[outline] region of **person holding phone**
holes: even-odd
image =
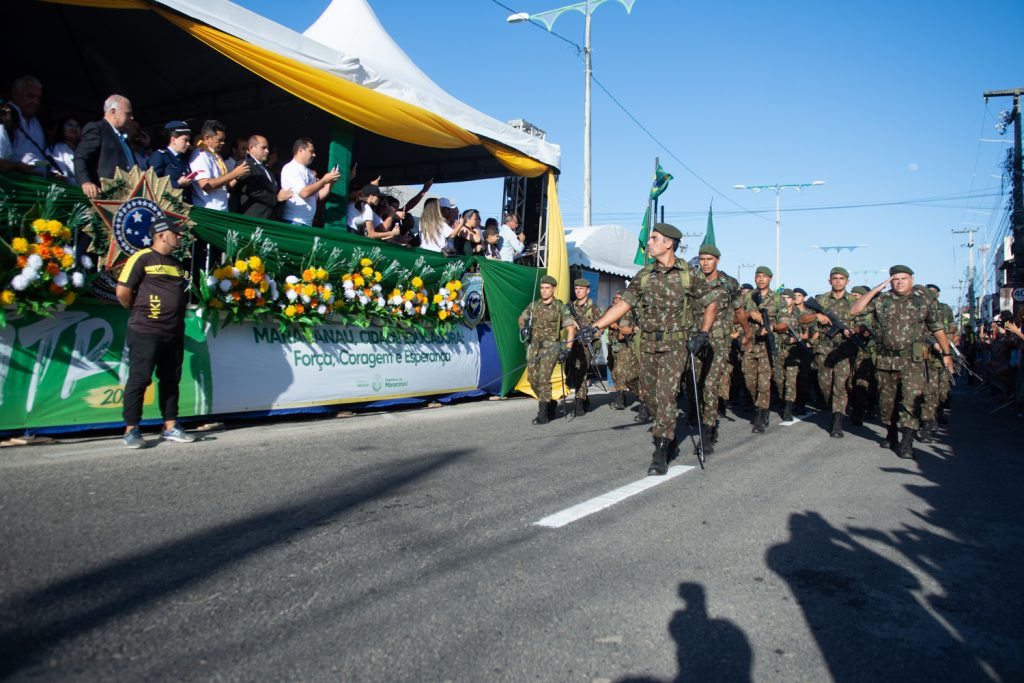
[[[317,179],[316,174],[309,168],[316,156],[313,142],[310,138],[299,137],[293,145],[293,159],[282,168],[280,188],[284,190],[291,190],[293,194],[283,205],[282,221],[311,226],[316,213],[318,200],[326,199],[332,187],[341,177],[340,170],[336,167],[327,172],[322,178]]]
[[[175,120],[164,124],[164,133],[167,138],[167,146],[153,153],[150,158],[150,165],[158,177],[169,177],[171,186],[182,191],[182,202],[191,203],[192,193],[191,184],[197,173],[190,171],[188,153],[190,147],[191,129],[185,121]]]

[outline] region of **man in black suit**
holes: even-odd
[[[96,197],[100,191],[100,178],[112,178],[117,167],[127,171],[136,164],[123,132],[133,116],[132,104],[124,96],[113,94],[104,101],[104,116],[103,120],[87,123],[83,130],[81,142],[75,152],[75,176],[86,196],[91,199]]]
[[[267,139],[259,135],[253,135],[248,140],[247,154],[241,163],[247,164],[250,168],[250,173],[238,180],[235,189],[235,200],[237,205],[233,210],[238,213],[256,218],[280,220],[280,204],[293,196],[293,190],[280,188],[274,175],[266,166],[270,151]]]

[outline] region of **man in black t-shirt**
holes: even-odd
[[[181,263],[171,255],[180,243],[181,226],[162,216],[153,221],[151,228],[152,247],[140,250],[130,257],[121,272],[116,291],[119,302],[130,311],[126,337],[129,354],[129,375],[123,394],[123,414],[126,427],[124,442],[128,448],[141,448],[146,446],[139,429],[145,392],[155,371],[158,382],[158,401],[164,424],[161,439],[187,443],[196,440],[177,424],[179,388],[184,345],[184,322],[187,300],[186,292],[187,286],[186,272]]]

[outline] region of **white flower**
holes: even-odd
[[[81,256],[79,260],[83,268],[87,270],[92,268],[95,264],[89,255],[86,254]]]
[[[68,277],[65,272],[61,271],[56,274],[53,278],[53,283],[57,286],[62,288],[67,286],[68,282]]]
[[[345,298],[351,300],[355,298],[356,297],[356,293],[352,290],[350,289],[346,289],[344,293]]]
[[[241,272],[238,268],[232,267],[232,273],[233,273],[232,277],[235,279],[239,278],[241,274]]]
[[[78,271],[74,271],[71,276],[71,279],[73,287],[78,288],[83,287],[85,282],[85,278],[84,274]]]
[[[413,305],[411,301],[406,301],[405,304],[405,308],[410,314],[413,310]]]
[[[38,271],[30,266],[27,266],[23,269],[22,274],[26,279],[29,283],[33,282],[39,278]]]
[[[311,301],[311,297],[307,296],[309,295],[302,294],[301,298],[303,302],[307,304]]]
[[[439,292],[442,297],[446,299],[449,298],[450,294],[449,290],[446,288],[442,288]]]
[[[25,274],[17,274],[11,281],[11,285],[15,290],[19,291],[23,291],[30,284],[30,280],[23,275]]]
[[[425,315],[427,314],[427,310],[428,308],[426,304],[425,304],[421,306],[419,311],[420,315]]]
[[[352,281],[350,280],[346,280],[342,282],[343,290],[344,288],[347,292],[348,291],[352,290],[354,286]]]
[[[375,284],[371,287],[371,291],[375,293],[380,293],[382,290],[382,286],[379,284]]]
[[[206,280],[207,286],[212,289],[218,287],[219,281],[214,275],[209,275]]]
[[[298,283],[300,279],[296,276],[294,275],[290,275],[285,278],[285,282],[288,284],[293,285]]]
[[[231,283],[228,279],[224,279],[219,282],[219,287],[222,292],[228,292],[231,288]]]
[[[386,303],[385,299],[382,297],[378,297],[377,300],[377,305],[381,307],[384,307]]]
[[[294,302],[298,297],[298,292],[293,289],[288,289],[285,293],[286,299],[290,302]]]
[[[28,267],[32,268],[33,270],[37,270],[41,268],[43,263],[41,257],[37,254],[31,254],[27,260]]]
[[[326,313],[327,309],[326,305],[322,304],[320,304],[317,308],[317,310],[318,314],[322,315]]]
[[[358,299],[359,299],[360,304],[365,305],[369,303],[369,298],[364,295],[359,295]]]
[[[323,286],[325,291],[332,291],[334,286],[330,283],[325,283]]]

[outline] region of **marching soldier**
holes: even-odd
[[[832,413],[831,438],[843,438],[843,419],[847,406],[851,368],[849,333],[836,333],[830,336],[826,333],[821,334],[815,349],[819,386],[823,398]],[[837,266],[831,270],[829,278],[831,289],[829,293],[816,295],[815,299],[825,312],[833,314],[848,328],[853,320],[849,310],[855,301],[846,291],[849,275],[847,269]],[[832,326],[828,316],[822,313],[811,312],[799,318],[802,323],[816,321],[823,332]]]
[[[938,424],[947,424],[949,420],[945,418],[944,412],[950,402],[952,382],[952,377],[944,373],[940,373],[943,379],[939,402],[936,409],[936,420]],[[959,331],[952,308],[948,304],[938,301],[940,311],[945,322],[946,335],[952,345],[959,345]],[[937,302],[941,288],[934,284],[929,284],[925,286],[930,290]]]
[[[922,424],[917,436],[922,443],[931,443],[935,436],[936,422],[950,394],[951,376],[942,369],[941,352],[936,344],[930,344],[926,356],[926,383],[924,399],[922,406]],[[936,301],[948,339],[952,340],[955,329],[952,325],[952,311],[949,306],[938,301],[939,288],[935,285],[930,284],[920,290]],[[942,423],[947,422],[943,416]]]
[[[706,349],[700,356],[695,356],[701,393],[702,447],[705,454],[713,453],[713,443],[717,441],[719,399],[722,394],[721,384],[731,382],[729,361],[732,327],[736,315],[735,310],[740,304],[738,281],[718,269],[720,250],[713,244],[702,244],[699,250],[699,267],[705,282],[720,284],[708,290],[717,305],[716,318],[710,333],[710,349]],[[728,398],[728,383],[724,394]]]
[[[653,432],[655,448],[648,475],[665,475],[669,453],[674,446],[677,412],[677,397],[681,377],[688,360],[688,353],[697,353],[708,343],[709,335],[717,313],[717,304],[713,302],[702,308],[700,303],[709,285],[701,278],[698,271],[675,256],[682,234],[675,226],[659,223],[654,225],[647,243],[648,253],[654,260],[634,277],[620,301],[614,305],[590,327],[580,333],[585,340],[594,339],[607,327],[631,309],[636,312],[640,329],[639,355],[641,396],[654,416]],[[700,331],[691,337],[692,321],[701,317]]]
[[[861,335],[862,343],[856,346],[853,363],[850,402],[851,406],[851,424],[861,426],[877,394],[877,386],[874,360],[876,352],[876,344],[871,332],[870,313],[864,313],[853,318],[855,333]],[[870,291],[864,286],[856,286],[850,292],[855,301]]]
[[[609,325],[609,344],[612,361],[612,375],[616,391],[611,407],[616,410],[624,410],[627,403],[626,396],[627,392],[637,393],[638,375],[638,367],[637,358],[632,346],[632,342],[636,329],[636,322],[631,309],[619,319]],[[622,300],[622,290],[615,292],[612,303],[613,306]]]
[[[940,348],[944,367],[952,374],[953,368],[949,342],[944,330],[939,308],[931,298],[913,290],[913,271],[906,265],[895,265],[890,268],[890,277],[856,301],[849,311],[853,317],[867,311],[872,315],[872,327],[878,342],[876,369],[878,377],[881,418],[887,429],[886,440],[880,445],[896,449],[900,458],[914,459],[913,441],[916,430],[920,428],[920,411],[924,390],[925,345],[922,341],[927,332],[933,334]],[[883,289],[890,284],[891,290],[882,294]]]
[[[746,386],[756,410],[752,431],[756,433],[764,433],[769,424],[769,413],[772,370],[771,348],[776,347],[774,333],[768,325],[774,325],[783,307],[780,296],[771,290],[770,285],[773,274],[767,266],[759,266],[755,272],[755,290],[746,294],[743,299],[741,316],[745,316],[748,321],[749,331],[745,334],[742,345],[743,349],[742,368]],[[766,310],[771,320],[765,322],[760,309]]]
[[[573,341],[577,328],[567,307],[554,296],[558,281],[553,277],[545,274],[540,281],[540,299],[531,303],[519,317],[520,334],[527,344],[527,374],[528,380],[539,401],[538,412],[533,424],[546,424],[556,416],[556,403],[551,397],[552,392],[551,377],[556,364],[567,356],[569,346]],[[567,340],[563,343],[560,338],[563,329],[567,330]]]
[[[589,297],[590,289],[590,282],[584,278],[579,278],[574,281],[574,293],[575,297],[570,310],[574,320],[579,328],[589,326],[602,315],[602,311],[599,307],[595,306]],[[589,410],[588,385],[588,371],[593,362],[592,350],[589,344],[583,344],[577,361],[582,365],[581,372],[582,378],[575,391],[574,410],[576,416],[582,416]]]
[[[802,352],[800,344],[804,341],[799,338],[799,315],[796,309],[794,291],[788,288],[782,290],[781,295],[784,305],[783,309],[774,323],[773,327],[778,333],[778,357],[775,363],[775,383],[777,392],[784,405],[782,418],[784,422],[792,421],[794,406],[797,395],[798,381]]]
[[[812,397],[814,389],[813,350],[814,342],[817,335],[817,322],[811,322],[806,324],[798,323],[798,334],[804,345],[798,354],[799,358],[796,401],[793,408],[793,414],[799,416],[807,414],[806,403]],[[808,312],[805,303],[807,293],[803,288],[793,288],[795,311],[798,319]]]

